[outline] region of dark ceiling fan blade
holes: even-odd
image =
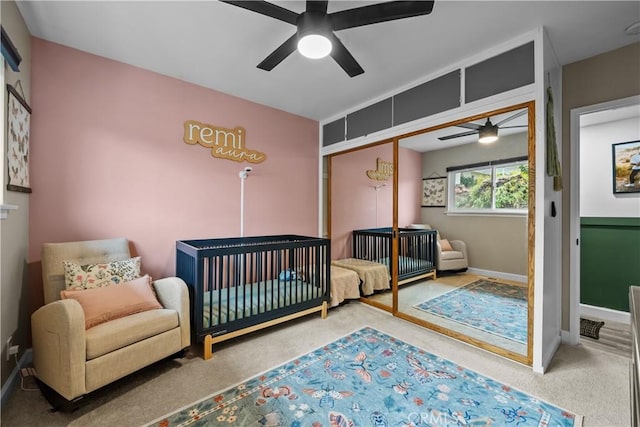
[[[297,23],[298,14],[289,10],[265,1],[240,1],[220,0],[221,2],[246,9],[251,11],[283,21],[293,25]]]
[[[256,67],[262,69],[264,70],[270,71],[292,53],[297,49],[297,33],[296,33],[288,39],[275,50]]]
[[[323,1],[307,0],[306,5],[306,12],[314,12],[319,13],[326,14],[328,1],[327,0]]]
[[[470,132],[466,132],[440,137],[437,139],[441,140],[447,140],[471,135],[478,134],[478,131],[468,131]]]
[[[505,123],[523,115],[527,113],[527,111],[528,110],[524,109],[520,111],[519,111],[512,115],[506,118],[495,124],[496,126],[500,127],[501,124]]]
[[[330,54],[333,58],[351,78],[360,74],[364,73],[364,71],[340,40],[331,32],[331,37],[332,49]]]
[[[335,12],[328,15],[333,22],[334,30],[339,30],[378,23],[393,20],[429,14],[433,9],[434,1],[392,1]]]
[[[483,126],[473,123],[463,123],[455,125],[456,127],[460,127],[470,129],[478,130]]]
[[[516,125],[514,126],[501,126],[498,128],[502,129],[517,128],[528,128],[528,125]]]

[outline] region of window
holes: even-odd
[[[529,179],[528,162],[526,158],[518,158],[457,167],[448,168],[449,196],[449,204],[448,213],[487,213],[491,214],[500,213],[523,214],[527,212],[528,206],[528,195]]]

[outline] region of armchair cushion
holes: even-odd
[[[167,309],[158,309],[143,312],[124,317],[105,323],[99,325],[86,331],[86,360],[92,360],[103,355],[178,327],[179,323],[178,315],[175,310]]]
[[[97,325],[132,314],[154,309],[162,308],[152,289],[149,275],[117,285],[100,288],[83,290],[71,290],[61,291],[62,299],[74,299],[79,302],[83,309],[85,317],[85,328],[89,329]]]
[[[67,289],[77,289],[77,290],[98,288],[131,280],[140,277],[140,257],[135,257],[127,259],[105,263],[90,264],[82,265],[72,261],[63,261],[65,276],[65,284]]]

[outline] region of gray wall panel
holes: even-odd
[[[384,100],[347,115],[347,139],[350,139],[365,135],[388,128],[392,127],[392,98],[388,98]]]
[[[524,45],[501,54],[469,67],[465,69],[465,101],[470,102],[533,83],[534,83],[534,42],[530,42]]]
[[[456,70],[452,72],[407,90],[394,96],[394,102],[393,111],[394,117],[393,124],[397,125],[428,116],[460,106],[460,70]]]
[[[345,140],[345,118],[343,117],[330,123],[325,124],[323,127],[323,146],[327,146],[335,143],[340,142]]]

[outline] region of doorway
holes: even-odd
[[[598,147],[582,146],[588,142],[581,129],[609,123],[622,123],[626,121],[638,123],[640,118],[640,95],[583,107],[571,110],[571,166],[572,176],[570,189],[571,193],[570,208],[570,244],[569,297],[570,312],[569,325],[569,344],[578,344],[580,334],[580,315],[586,310],[593,316],[619,322],[628,322],[628,317],[623,311],[619,311],[613,302],[614,309],[581,304],[581,261],[583,254],[581,249],[582,239],[582,217],[599,218],[613,216],[612,212],[619,212],[615,216],[637,217],[640,213],[632,212],[634,204],[640,204],[640,192],[625,194],[616,192],[612,183],[616,175],[613,169],[611,144],[636,140],[640,139],[640,131],[632,129],[597,141]],[[581,169],[589,167],[594,174],[601,173],[600,180],[581,182]],[[603,163],[597,169],[590,164],[585,164],[584,149],[592,150],[590,157],[597,156]],[[598,195],[598,204],[592,204],[588,199]],[[589,296],[592,302],[599,299],[597,294]],[[613,304],[596,302],[597,306]],[[601,150],[600,156],[593,150]],[[625,298],[618,296],[618,300]]]

